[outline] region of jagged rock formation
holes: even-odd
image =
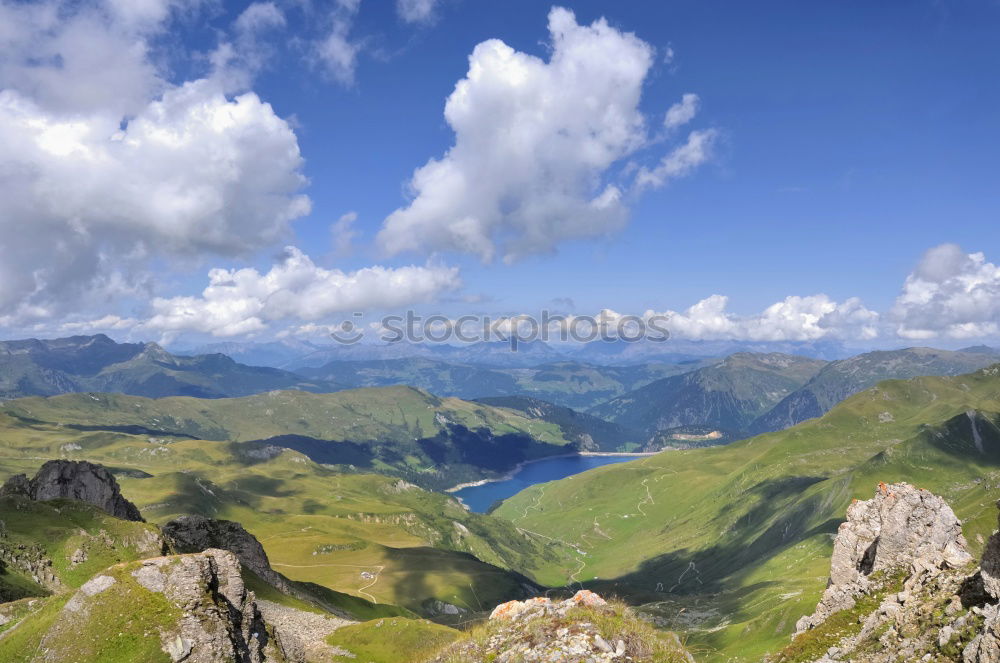
[[[858,663],[890,663],[898,661],[1000,663],[1000,531],[993,534],[985,550],[980,570],[975,568],[954,513],[941,498],[906,484],[880,485],[874,499],[852,504],[835,540],[830,582],[814,614],[800,619],[791,645],[767,660],[780,663],[852,661]]]
[[[268,557],[261,543],[238,522],[208,518],[198,515],[179,516],[162,527],[164,537],[177,553],[195,553],[215,548],[229,551],[236,555],[243,566],[282,593],[321,607],[336,617],[329,617],[345,624],[352,617],[342,609],[332,605],[321,597],[294,583],[271,567]],[[280,612],[285,622],[290,619],[287,612]],[[294,638],[286,632],[285,641],[290,643]],[[314,631],[315,619],[307,630]]]
[[[610,604],[593,592],[582,590],[570,599],[555,601],[542,597],[504,603],[494,609],[486,626],[484,635],[455,643],[429,663],[455,663],[473,661],[493,661],[497,663],[527,663],[555,661],[571,661],[575,663],[594,663],[614,661],[671,661],[693,663],[693,658],[672,634],[659,633],[623,606]]]
[[[230,551],[235,554],[244,567],[252,571],[258,576],[284,593],[291,593],[291,587],[286,578],[273,570],[263,547],[258,540],[238,523],[232,521],[212,519],[197,515],[187,515],[174,519],[163,526],[163,534],[178,553],[195,553],[214,548]]]
[[[988,603],[982,609],[983,625],[981,630],[963,652],[965,663],[1000,663],[1000,600],[1000,528],[991,535],[984,550],[979,577],[981,578],[983,589],[988,598]],[[998,527],[1000,527],[1000,516],[998,516]]]
[[[344,652],[326,644],[325,639],[337,629],[352,622],[332,616],[303,611],[256,598],[244,583],[239,560],[234,553],[216,548],[193,554],[164,556],[113,566],[91,578],[72,594],[50,626],[40,633],[36,644],[30,645],[26,663],[111,660],[138,663],[161,658],[164,653],[175,663],[319,663]],[[0,634],[0,660],[8,660],[4,649],[4,634]]]
[[[812,628],[835,612],[853,607],[857,597],[870,589],[872,575],[911,567],[914,571],[940,567],[959,568],[969,563],[972,559],[961,531],[961,523],[944,500],[928,491],[915,488],[905,483],[888,485],[881,482],[872,501],[856,501],[848,508],[847,519],[840,527],[834,543],[829,584],[815,613],[799,620],[796,626],[796,633]]]
[[[239,662],[256,663],[264,659],[263,651],[267,643],[267,632],[252,592],[247,591],[242,580],[239,561],[231,552],[219,550],[208,550],[201,554],[147,559],[131,574],[141,586],[152,592],[159,592],[184,611],[174,629],[162,630],[160,634],[163,648],[174,661],[211,661],[234,660]]]
[[[19,495],[38,501],[69,499],[89,503],[118,518],[140,522],[144,522],[137,507],[122,496],[119,485],[111,472],[102,466],[84,461],[50,460],[43,465],[31,481],[23,474],[10,477],[0,489],[0,496]]]

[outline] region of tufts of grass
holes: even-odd
[[[887,595],[900,591],[907,575],[905,571],[883,575],[873,574],[872,579],[876,584],[872,590],[860,597],[852,608],[836,612],[815,628],[806,631],[795,637],[791,643],[774,656],[774,660],[784,663],[800,663],[817,659],[823,656],[831,646],[835,645],[844,638],[855,635],[861,631],[864,617],[876,610]]]
[[[368,663],[420,663],[450,644],[460,637],[460,633],[454,629],[427,621],[401,618],[390,618],[369,621],[341,628],[327,638],[327,643],[350,652],[350,656],[333,656],[335,661],[359,660]]]
[[[565,616],[548,615],[535,617],[515,625],[517,641],[539,644],[555,639],[561,629],[572,630],[586,626],[591,627],[607,642],[614,646],[621,640],[625,645],[623,659],[644,663],[689,663],[689,655],[675,634],[658,630],[640,618],[622,601],[612,600],[605,606],[580,606],[570,609]],[[471,661],[492,661],[499,655],[506,644],[503,639],[510,637],[511,623],[501,620],[487,620],[471,628],[463,638],[434,659],[435,663],[467,663]]]

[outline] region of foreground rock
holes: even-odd
[[[329,662],[334,655],[351,657],[350,653],[326,643],[326,639],[337,629],[355,622],[329,615],[302,611],[268,601],[258,599],[257,604],[265,621],[269,627],[276,645],[285,660],[291,663]]]
[[[814,614],[800,619],[796,626],[796,635],[819,624],[833,613],[854,607],[857,598],[872,588],[872,577],[879,578],[896,570],[911,569],[915,572],[939,568],[959,568],[972,561],[958,520],[953,511],[942,498],[904,483],[889,485],[880,483],[873,500],[856,501],[848,508],[846,521],[841,524],[834,542],[829,584]]]
[[[93,577],[71,596],[50,628],[43,633],[29,661],[155,660],[166,654],[173,662],[203,663],[227,661],[242,663],[259,663],[267,659],[266,651],[275,651],[252,594],[244,587],[237,558],[227,551],[211,550],[201,554],[159,557],[113,567]]]
[[[0,496],[20,495],[36,501],[63,499],[77,500],[91,504],[111,515],[126,520],[144,522],[137,507],[122,496],[117,480],[105,467],[84,461],[50,460],[43,465],[31,480],[22,474],[10,477],[0,489]]]
[[[1000,531],[992,535],[984,554],[981,571],[976,568],[961,533],[961,524],[949,506],[938,496],[903,483],[890,485],[880,484],[873,500],[852,503],[835,539],[829,584],[814,614],[799,620],[792,644],[768,660],[781,663],[850,661],[860,663],[887,663],[899,661],[949,661],[965,663],[1000,663]]]
[[[555,601],[542,597],[504,603],[494,609],[488,622],[468,640],[461,641],[433,659],[433,663],[453,663],[479,661],[492,661],[496,663],[527,663],[557,661],[580,663],[594,663],[610,661],[693,662],[693,658],[683,648],[673,634],[658,632],[623,605],[610,604],[593,592],[582,590],[569,600]]]
[[[139,663],[166,658],[175,663],[312,663],[327,662],[340,651],[325,644],[325,638],[349,622],[338,618],[304,611],[258,599],[244,584],[241,565],[235,554],[225,550],[211,549],[195,554],[162,556],[113,566],[88,580],[66,600],[58,615],[34,637],[20,643],[0,632],[0,660],[18,660],[34,663],[105,661]],[[27,617],[18,627],[30,632],[37,630],[39,622]]]

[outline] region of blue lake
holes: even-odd
[[[564,478],[588,470],[605,465],[630,461],[645,456],[639,455],[627,455],[625,456],[574,456],[544,459],[527,464],[510,479],[464,488],[452,494],[462,500],[473,512],[485,513],[497,500],[505,499],[535,484]]]

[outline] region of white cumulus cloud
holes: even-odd
[[[252,92],[229,100],[204,80],[172,89],[141,111],[121,130],[117,115],[97,114],[67,118],[51,113],[12,90],[0,91],[0,169],[8,174],[0,180],[0,226],[6,239],[0,246],[0,311],[10,312],[20,306],[59,307],[108,278],[114,270],[156,254],[183,256],[203,253],[236,254],[271,244],[284,235],[290,221],[308,212],[309,200],[298,193],[304,184],[297,141],[290,127]]]
[[[713,295],[698,302],[682,312],[668,311],[659,314],[649,311],[644,316],[663,315],[669,318],[667,325],[673,337],[698,340],[808,341],[829,337],[838,338],[871,339],[878,335],[879,314],[865,308],[858,298],[851,298],[839,303],[823,294],[807,296],[790,296],[769,306],[759,314],[740,316],[728,311],[728,296]]]
[[[296,247],[286,247],[284,259],[263,274],[252,268],[234,269],[214,269],[209,272],[209,283],[200,296],[182,296],[152,300],[153,315],[140,327],[164,333],[198,332],[221,336],[232,336],[264,331],[275,321],[317,321],[338,313],[404,306],[414,302],[430,300],[442,292],[458,288],[461,284],[457,268],[432,264],[394,268],[375,266],[347,272],[319,267]]]
[[[125,114],[139,111],[165,83],[150,59],[150,36],[156,33],[169,13],[170,3],[163,1],[138,2],[76,3],[54,0],[27,3],[2,0],[0,4],[0,89],[14,89],[52,111],[70,114],[109,110]]]
[[[148,264],[215,254],[232,256],[272,245],[286,236],[290,222],[308,212],[309,200],[300,193],[306,182],[296,136],[289,125],[252,91],[230,97],[220,81],[210,77],[179,84],[168,83],[153,63],[150,44],[176,9],[195,3],[163,0],[73,2],[54,0],[31,3],[0,1],[0,233],[0,322],[9,326],[56,317],[80,309],[103,306],[151,287]],[[247,20],[256,25],[276,22],[274,14]]]
[[[994,337],[1000,334],[1000,266],[987,261],[983,253],[966,253],[956,244],[944,244],[928,250],[916,268],[906,279],[901,293],[896,299],[891,314],[898,336],[910,339],[928,339],[943,337],[960,339]]]
[[[644,82],[653,61],[653,49],[634,35],[617,30],[602,19],[590,25],[579,25],[571,10],[552,8],[548,24],[552,50],[548,61],[516,50],[496,38],[477,45],[469,59],[469,70],[446,101],[445,118],[455,134],[455,143],[441,159],[432,159],[414,173],[410,185],[414,200],[387,217],[377,239],[382,249],[391,254],[412,250],[451,250],[472,253],[489,262],[499,254],[507,261],[532,253],[552,251],[563,240],[601,236],[622,228],[629,216],[620,187],[606,181],[613,165],[648,144],[645,118],[638,107]],[[673,158],[684,163],[650,176],[649,185],[689,171],[700,158],[692,152],[700,148],[701,161],[707,158],[710,134],[691,137],[695,144]]]

